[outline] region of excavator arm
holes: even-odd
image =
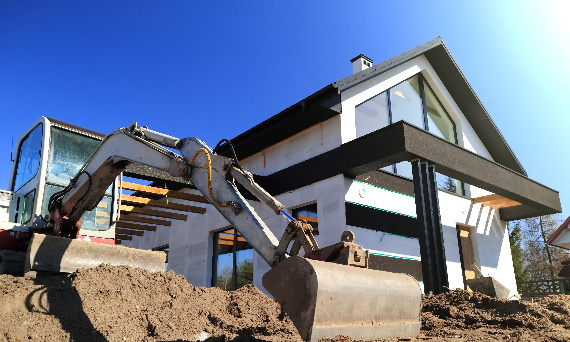
[[[368,252],[354,242],[354,234],[348,230],[343,234],[339,243],[320,249],[313,235],[311,226],[305,222],[295,220],[285,211],[285,207],[255,183],[251,174],[240,167],[236,160],[215,154],[208,145],[196,138],[179,139],[133,124],[109,134],[74,178],[68,187],[49,200],[55,232],[72,227],[79,228],[81,215],[96,206],[117,176],[132,162],[167,171],[172,175],[189,180],[236,229],[272,268],[263,277],[263,285],[272,294],[292,320],[304,340],[317,340],[324,337],[334,337],[339,334],[366,340],[383,337],[413,337],[419,334],[420,324],[421,291],[417,281],[408,275],[368,270]],[[72,243],[84,241],[48,237],[55,240],[34,242],[35,235],[28,252],[28,265],[52,265],[65,256],[65,249],[79,250],[73,262],[81,261],[81,267],[92,267],[112,254],[112,259],[123,259],[118,264],[131,265],[131,261],[147,257],[148,253],[124,247],[98,251],[96,256],[90,255],[90,243],[71,248]],[[237,188],[235,182],[239,182],[277,215],[283,215],[290,220],[281,239],[276,238]],[[41,246],[50,244],[60,251],[53,262],[42,262]],[[302,247],[306,257],[297,256]],[[172,152],[169,148],[178,150],[180,155]]]
[[[255,183],[252,176],[246,171],[236,167],[234,160],[214,154],[208,145],[196,138],[177,139],[139,126],[134,122],[129,127],[118,130],[106,136],[99,146],[71,182],[69,186],[52,201],[51,216],[54,220],[54,231],[57,232],[70,226],[76,226],[85,212],[93,209],[104,196],[106,191],[120,173],[131,163],[136,163],[166,171],[171,175],[189,180],[247,240],[269,265],[274,266],[285,256],[283,251],[280,256],[276,256],[276,250],[279,244],[277,239],[238,190],[234,182],[234,177],[275,212],[281,214],[285,207]],[[181,156],[158,144],[172,148],[176,148],[181,152]]]

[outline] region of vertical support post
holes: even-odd
[[[411,161],[413,178],[414,190],[416,207],[417,221],[421,260],[422,271],[424,287],[424,292],[428,293],[434,289],[434,283],[432,265],[431,261],[432,257],[429,246],[431,245],[429,239],[431,235],[429,231],[428,220],[428,216],[425,205],[426,201],[424,199],[424,186],[423,175],[421,171],[421,164],[419,159]]]
[[[443,288],[448,286],[445,252],[443,242],[443,238],[437,191],[437,186],[435,180],[435,169],[433,165],[429,166],[417,159],[412,161],[412,168],[419,237],[421,259],[424,284],[424,291],[427,293],[431,292],[438,294],[443,292]]]
[[[442,292],[444,287],[449,287],[449,283],[448,278],[443,235],[439,205],[437,186],[436,180],[435,165],[429,165],[428,170],[428,177],[431,187],[430,198],[431,206],[433,209],[433,228],[434,244],[436,251],[436,255],[438,255],[437,262],[438,275],[439,279],[440,292]]]

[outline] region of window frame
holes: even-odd
[[[425,86],[426,84],[436,100],[451,123],[453,128],[454,141],[445,140],[458,146],[459,142],[458,138],[457,125],[441,101],[424,75],[420,72],[419,72],[373,96],[360,103],[355,106],[355,112],[357,107],[386,92],[388,111],[388,125],[393,124],[392,102],[391,89],[405,82],[407,82],[414,77],[418,77],[418,82],[419,94],[422,106],[422,117],[423,127],[420,128],[431,134],[435,134],[429,130],[429,119],[428,117]],[[398,174],[397,164],[393,164],[391,167],[391,171],[386,171],[408,179],[408,177]],[[461,194],[453,193],[457,195],[464,196],[465,194],[465,183],[460,181],[461,186],[460,187]],[[440,190],[450,192],[446,190],[437,188]],[[356,122],[355,124],[355,130],[356,128]]]
[[[250,250],[254,251],[253,246],[246,240],[245,242],[249,248],[238,250],[238,238],[240,237],[245,239],[234,226],[230,226],[213,232],[212,268],[212,272],[210,284],[211,287],[218,287],[218,256],[220,255],[217,251],[218,246],[219,242],[219,234],[227,232],[229,230],[234,230],[233,239],[233,243],[231,252],[232,256],[232,266],[231,289],[221,289],[224,290],[233,291],[238,289],[238,252],[242,250]],[[253,277],[253,268],[252,270],[252,279]],[[252,264],[253,262],[253,254],[252,256]],[[228,254],[227,252],[222,254]]]
[[[11,191],[16,192],[22,189],[31,181],[37,176],[41,167],[42,159],[44,157],[42,151],[43,151],[44,137],[45,131],[43,122],[40,122],[32,129],[29,132],[20,142],[16,158],[16,165],[13,172],[14,172],[13,180],[11,186]],[[35,132],[38,127],[42,126],[41,127],[40,144],[40,154],[38,167],[34,175],[25,182],[22,183],[19,188],[15,188],[18,175],[18,169],[20,165],[20,159],[22,152],[22,148],[23,144],[27,141],[31,134]]]

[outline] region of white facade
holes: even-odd
[[[338,147],[357,138],[355,106],[375,96],[418,73],[422,73],[456,125],[458,145],[491,160],[491,156],[463,114],[426,58],[419,56],[364,82],[341,92],[342,114],[315,125],[240,161],[241,165],[254,174],[268,175]],[[338,175],[277,196],[289,210],[316,202],[320,235],[315,237],[320,247],[338,242],[343,231],[349,228],[356,233],[356,242],[381,255],[420,261],[419,241],[415,239],[347,225],[345,203],[352,203],[411,217],[417,216],[414,197]],[[472,203],[471,198],[486,195],[487,191],[466,185],[465,197],[439,190],[439,200],[450,288],[464,288],[463,275],[457,231],[457,224],[470,226],[472,230],[475,261],[484,274],[495,278],[513,293],[517,292],[509,244],[507,223],[501,220],[498,211]],[[124,246],[148,249],[164,245],[169,245],[169,268],[185,276],[190,283],[197,286],[211,286],[214,244],[213,237],[215,232],[230,227],[229,223],[210,205],[191,203],[208,208],[205,214],[189,214],[187,221],[172,221],[172,227],[158,227],[156,232],[147,232],[141,237],[133,236],[131,241],[123,241]],[[286,219],[273,213],[255,201],[254,208],[277,237],[281,236],[287,224]],[[254,284],[262,289],[261,277],[270,267],[254,252]]]

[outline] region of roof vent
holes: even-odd
[[[355,74],[359,72],[369,68],[372,66],[373,60],[367,57],[362,54],[360,54],[360,55],[350,60],[353,66],[353,74]]]

